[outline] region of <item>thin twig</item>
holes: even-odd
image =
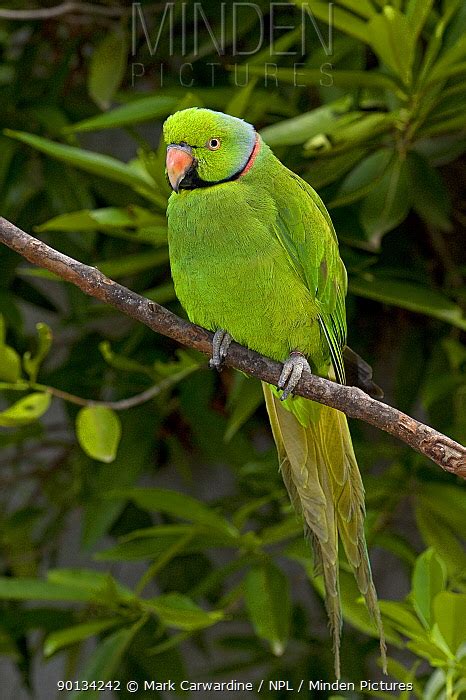
[[[175,381],[179,381],[198,369],[198,365],[194,365],[176,374],[163,379],[157,384],[152,386],[140,393],[124,399],[111,401],[87,399],[80,397],[50,386],[34,385],[33,389],[42,389],[46,392],[56,397],[77,405],[86,407],[91,406],[96,406],[105,407],[117,411],[127,410],[145,403],[154,398],[173,385]]]
[[[0,218],[0,241],[33,263],[53,272],[63,279],[77,286],[84,292],[110,305],[155,331],[210,356],[213,334],[207,330],[181,319],[163,307],[139,295],[110,279],[98,270],[77,261],[59,252],[21,230],[7,220]],[[453,440],[392,407],[373,399],[358,388],[341,385],[306,372],[294,393],[335,408],[354,418],[362,420],[398,438],[429,458],[445,470],[466,479],[466,448]],[[276,386],[283,365],[232,342],[225,364],[268,383]]]
[[[75,395],[68,392],[52,386],[35,382],[19,381],[14,384],[5,382],[0,382],[0,389],[7,389],[11,391],[28,391],[32,390],[47,393],[55,397],[76,405],[84,407],[96,406],[108,408],[117,411],[127,410],[145,403],[154,398],[177,382],[180,381],[200,367],[194,364],[177,373],[163,379],[159,383],[152,386],[142,392],[127,398],[118,400],[98,400],[90,399]]]

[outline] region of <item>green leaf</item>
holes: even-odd
[[[373,6],[369,0],[338,0],[338,4],[343,6],[348,9],[357,14],[359,14],[363,17],[368,18],[372,16],[375,11]]]
[[[260,132],[263,139],[269,146],[302,144],[310,138],[316,135],[327,131],[334,123],[338,116],[347,112],[351,106],[352,102],[352,97],[346,96],[338,100],[305,113],[291,119],[281,121],[276,124],[266,127]]]
[[[161,525],[134,531],[128,536],[123,538],[118,545],[98,553],[96,559],[106,561],[126,561],[150,559],[156,559],[175,547],[190,534],[192,535],[181,550],[185,553],[194,553],[203,552],[207,549],[214,548],[239,547],[243,541],[217,529],[196,527],[196,532],[191,524],[189,525]]]
[[[436,595],[445,589],[446,581],[446,571],[444,563],[437,555],[434,549],[430,548],[418,557],[414,569],[412,581],[412,601],[415,609],[420,619],[427,627],[431,627],[433,623],[433,602]]]
[[[360,143],[365,145],[372,139],[382,133],[392,130],[396,117],[395,113],[385,113],[375,112],[370,114],[366,114],[358,112],[351,112],[340,118],[328,132],[331,137],[333,148],[354,148],[355,145]],[[305,150],[312,146],[312,141],[305,143]]]
[[[176,356],[176,360],[171,360],[167,362],[163,362],[158,360],[155,361],[153,367],[158,378],[168,378],[172,377],[173,379],[184,376],[186,372],[192,371],[200,366],[203,360],[198,358],[199,356],[194,357],[189,351],[180,349],[175,352]]]
[[[150,270],[168,263],[169,259],[168,247],[162,247],[155,250],[146,250],[142,252],[95,262],[94,266],[107,276],[113,278],[119,278],[136,274]],[[30,268],[25,268],[23,274],[29,277],[36,277],[55,280],[63,283],[63,279],[46,270]]]
[[[165,199],[160,197],[155,191],[155,183],[148,175],[112,157],[48,140],[39,136],[23,132],[6,129],[4,133],[8,136],[18,140],[54,158],[92,174],[97,175],[128,186],[163,207],[165,206]]]
[[[370,191],[362,202],[360,213],[360,221],[368,238],[376,244],[380,244],[382,236],[396,227],[406,218],[410,207],[410,197],[408,173],[406,160],[393,159],[388,166],[377,187]]]
[[[414,146],[415,150],[425,156],[431,164],[438,166],[446,164],[459,157],[466,149],[466,137],[455,134],[446,134],[433,138],[425,138],[417,140]]]
[[[350,151],[334,154],[324,158],[315,158],[309,165],[305,171],[303,176],[315,189],[319,190],[320,188],[339,180],[359,162],[367,152],[365,147],[356,147]]]
[[[177,593],[169,593],[145,602],[152,608],[153,608],[163,623],[169,627],[191,631],[205,628],[213,625],[223,619],[224,615],[222,611],[205,611],[197,605],[191,599],[184,595]]]
[[[168,262],[169,258],[167,247],[162,249],[151,250],[102,261],[97,261],[95,265],[102,273],[111,278],[118,278],[135,274],[145,271],[153,269]]]
[[[99,634],[107,630],[121,622],[121,618],[111,618],[107,619],[97,620],[80,624],[50,633],[44,640],[44,654],[47,658],[59,650],[66,646],[80,642],[88,638]]]
[[[455,117],[464,112],[466,108],[465,82],[451,86],[453,88],[444,90],[442,96],[433,105],[433,109],[429,116],[429,123],[438,124]]]
[[[135,598],[135,594],[129,589],[113,579],[111,575],[107,573],[88,569],[67,568],[65,569],[50,569],[47,575],[48,580],[53,583],[78,588],[92,593],[95,598],[103,596],[108,603],[118,600],[131,601]]]
[[[426,544],[430,547],[434,548],[438,555],[444,562],[450,577],[463,576],[466,566],[466,555],[463,548],[458,539],[442,518],[435,517],[427,510],[418,507],[416,510],[416,521],[420,532]]]
[[[20,379],[21,373],[21,361],[17,352],[11,347],[5,344],[5,338],[6,332],[4,319],[2,314],[0,314],[0,380],[15,384]]]
[[[48,410],[51,400],[50,394],[42,392],[37,392],[30,394],[16,402],[8,408],[0,412],[0,426],[7,427],[13,427],[25,425],[36,421]]]
[[[391,76],[375,70],[366,71],[354,70],[336,70],[332,69],[330,73],[333,86],[345,89],[360,88],[364,87],[390,90],[400,97],[405,98],[405,94],[396,81]],[[278,81],[298,85],[322,85],[322,81],[327,75],[321,69],[301,68],[291,68],[279,67],[274,69]],[[252,66],[247,67],[237,66],[238,75],[243,74],[253,76],[264,77],[264,66]]]
[[[438,668],[430,677],[425,685],[423,689],[423,693],[417,696],[422,698],[422,700],[438,700],[440,692],[445,689],[445,673],[442,668]]]
[[[411,544],[408,543],[405,538],[399,535],[398,533],[394,534],[390,533],[386,530],[376,533],[373,538],[373,544],[395,554],[395,556],[410,567],[414,566],[416,559],[416,554],[414,549]]]
[[[164,216],[157,214],[137,205],[133,205],[123,208],[109,207],[93,210],[83,210],[59,215],[34,228],[37,232],[52,231],[91,231],[98,230],[107,231],[114,228],[126,228],[137,229],[150,226],[160,226],[166,229],[166,220]]]
[[[384,600],[380,600],[379,604],[383,617],[388,619],[391,625],[402,634],[409,637],[421,638],[426,637],[426,632],[424,628],[412,612],[406,603]]]
[[[237,90],[224,109],[226,113],[239,118],[243,118],[247,112],[247,109],[255,88],[258,79],[252,79],[243,87]]]
[[[3,344],[0,348],[0,379],[11,383],[15,383],[20,379],[21,373],[21,361],[17,352],[11,347]]]
[[[38,372],[43,361],[49,353],[52,343],[52,334],[51,330],[47,324],[39,322],[36,326],[38,337],[36,353],[33,355],[28,351],[23,354],[23,364],[25,372],[27,373],[31,382],[36,382]]]
[[[44,600],[67,601],[88,602],[95,599],[95,590],[78,586],[68,582],[63,584],[54,582],[31,578],[20,578],[0,577],[0,599],[9,600]]]
[[[247,57],[247,66],[260,66],[270,60],[271,52],[278,56],[280,51],[285,52],[293,46],[299,44],[302,40],[302,26],[297,26],[297,27],[277,38],[274,38],[273,44],[268,44],[268,42],[264,42],[264,48]],[[256,96],[263,97],[263,92],[257,89]],[[237,64],[236,67],[239,68],[246,67],[245,65],[241,66]],[[273,101],[276,105],[276,97],[274,94]],[[229,112],[225,106],[225,110],[228,114]],[[269,90],[270,97],[272,97]]]
[[[408,0],[406,11],[406,15],[411,28],[414,39],[417,40],[431,11],[433,4],[433,0]]]
[[[390,149],[386,148],[381,148],[368,156],[359,162],[344,179],[338,191],[338,195],[327,204],[329,208],[347,205],[367,195],[372,189],[378,185],[384,174],[392,158],[392,153]]]
[[[78,414],[76,420],[76,432],[78,440],[82,448],[91,458],[104,462],[111,462],[115,459],[121,436],[121,423],[116,413],[110,409],[102,406],[89,406],[81,409]]]
[[[418,656],[427,659],[431,666],[446,666],[451,659],[451,654],[446,654],[444,650],[437,643],[426,638],[416,638],[406,643],[406,647]],[[434,625],[434,629],[438,630],[438,626]],[[446,646],[445,641],[443,646]]]
[[[106,362],[112,367],[121,371],[135,373],[143,374],[152,378],[154,376],[151,368],[136,361],[131,358],[114,352],[111,347],[110,343],[107,341],[102,341],[99,345],[99,349]]]
[[[128,49],[128,42],[126,34],[119,28],[117,31],[107,34],[94,50],[91,60],[88,81],[88,91],[90,96],[99,107],[106,109],[110,106],[110,102],[121,83],[125,73]]]
[[[352,293],[362,297],[375,300],[429,316],[443,321],[461,329],[466,329],[466,320],[463,316],[460,308],[440,293],[432,289],[400,280],[386,279],[368,274],[364,276],[350,278],[349,288]]]
[[[272,545],[297,536],[302,536],[303,532],[303,525],[294,514],[290,517],[285,519],[280,522],[271,525],[263,529],[260,535],[261,542],[265,545]]]
[[[453,116],[449,118],[443,119],[436,123],[427,126],[419,130],[418,134],[420,138],[430,137],[435,135],[439,135],[454,131],[464,131],[464,113]]]
[[[216,531],[210,527],[202,525],[182,524],[161,524],[139,529],[133,530],[120,538],[120,543],[124,544],[142,540],[162,540],[171,545],[172,540],[184,539],[191,531],[197,538],[199,534],[201,540],[207,542],[211,538],[213,543],[223,543],[232,541],[231,536],[225,533]]]
[[[138,159],[146,170],[156,183],[160,192],[166,197],[167,201],[172,191],[167,178],[165,170],[166,152],[166,145],[163,136],[161,132],[158,145],[156,149],[152,150],[145,148],[138,149]]]
[[[438,594],[435,599],[433,604],[436,622],[441,633],[453,654],[456,654],[460,645],[466,642],[466,595],[447,591],[443,591]]]
[[[429,82],[434,81],[437,79],[444,80],[452,74],[448,70],[449,67],[455,68],[459,67],[466,56],[466,37],[462,34],[455,43],[444,51],[434,65],[429,76]]]
[[[250,499],[236,510],[232,518],[234,525],[240,529],[246,526],[252,515],[254,513],[258,511],[266,505],[274,501],[279,501],[283,495],[283,490],[278,490],[267,494],[264,496],[254,499]],[[263,530],[260,535],[260,539],[263,544],[265,544],[264,534],[265,530]],[[250,531],[245,535],[248,537],[256,535]]]
[[[65,127],[64,131],[69,132],[75,132],[94,131],[112,128],[119,128],[157,119],[167,116],[173,112],[179,101],[177,97],[172,97],[164,95],[155,95],[134,100],[124,105],[102,114]]]
[[[227,427],[224,438],[226,442],[230,441],[236,433],[256,411],[263,401],[263,393],[261,383],[239,374],[235,374],[235,386],[229,398],[228,407],[230,414]]]
[[[268,642],[274,654],[278,656],[282,655],[286,647],[289,635],[291,608],[288,578],[284,575],[282,571],[271,562],[267,562],[262,565],[256,566],[249,571],[244,580],[245,594],[245,601],[249,616],[257,635]]]
[[[426,86],[427,87],[431,87],[437,83],[447,81],[449,78],[460,77],[463,79],[464,74],[466,74],[466,60],[449,66],[443,67],[441,72],[435,71],[434,77],[432,79],[432,73]],[[420,130],[424,133],[422,129]]]
[[[411,71],[414,58],[415,36],[407,17],[394,7],[385,5],[382,13],[372,16],[367,24],[367,34],[369,43],[382,61],[399,77],[405,85],[409,85],[411,81]]]
[[[466,8],[462,0],[444,0],[443,5],[443,20],[446,19],[449,24],[443,42],[443,49],[446,50],[455,45],[459,39],[463,37],[466,30]]]
[[[464,525],[466,521],[466,499],[461,485],[455,485],[435,483],[424,483],[416,497],[417,502],[426,510],[431,512],[435,517],[445,522],[449,525],[453,532],[462,533]],[[465,351],[464,345],[460,347]]]
[[[368,43],[370,38],[367,27],[367,23],[349,12],[334,5],[330,10],[329,4],[320,0],[313,0],[311,4],[303,0],[294,0],[294,4],[300,7],[304,6],[307,9],[317,18],[328,24],[332,22],[335,27],[345,33],[356,38],[365,43]]]
[[[106,533],[126,505],[124,500],[109,500],[106,496],[110,488],[127,488],[132,486],[143,470],[147,468],[154,445],[154,437],[158,430],[158,416],[147,410],[147,406],[140,406],[129,411],[125,411],[121,413],[122,427],[122,438],[115,461],[107,464],[101,464],[96,471],[93,465],[88,465],[89,473],[87,484],[88,493],[84,506],[84,517],[82,537],[84,546],[89,550]]]
[[[401,692],[399,696],[399,700],[409,700],[413,697],[419,698],[423,697],[423,700],[428,700],[423,695],[419,684],[416,679],[417,670],[420,664],[419,660],[415,661],[411,668],[412,669],[407,669],[403,664],[396,660],[389,657],[387,660],[387,669],[389,677],[393,678],[405,684],[412,684],[414,690],[410,691],[406,690]]]
[[[166,534],[160,533],[160,537],[146,538],[129,542],[122,542],[115,546],[100,552],[95,555],[96,560],[101,561],[130,561],[149,560],[156,559],[162,555],[169,549],[174,546],[179,542],[181,534],[186,534],[186,529],[181,533],[170,533]]]
[[[168,231],[166,223],[140,227],[136,229],[113,227],[101,227],[102,232],[109,236],[139,243],[145,243],[158,248],[167,244]]]
[[[121,664],[126,650],[141,626],[140,620],[131,627],[119,630],[110,635],[102,642],[97,647],[93,652],[91,657],[84,670],[79,676],[78,683],[84,681],[91,682],[97,680],[108,681],[114,679]],[[86,690],[86,700],[93,700],[102,696],[102,693],[97,690]],[[77,690],[70,695],[70,700],[82,700],[83,693]]]
[[[141,508],[152,511],[166,513],[176,517],[203,525],[207,525],[217,530],[222,531],[232,536],[239,536],[238,530],[229,522],[206,505],[188,495],[169,490],[157,488],[134,488],[115,491],[109,494],[109,498],[127,499],[132,501]]]

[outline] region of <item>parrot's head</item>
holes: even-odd
[[[164,125],[164,139],[167,144],[166,171],[172,188],[176,193],[181,189],[190,190],[214,185],[236,179],[246,172],[252,164],[260,146],[260,141],[253,126],[242,120],[223,113],[201,108],[190,108],[175,113],[167,119]]]

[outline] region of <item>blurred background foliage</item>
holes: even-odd
[[[281,160],[317,188],[334,220],[349,275],[348,322],[350,346],[371,362],[388,401],[462,442],[466,442],[465,243],[466,4],[460,0],[338,0],[333,6],[333,47],[328,47],[329,5],[321,0],[239,8],[234,27],[232,3],[224,3],[224,51],[219,51],[222,19],[217,2],[205,0],[195,22],[195,3],[173,3],[173,36],[162,4],[142,3],[133,19],[129,4],[89,4],[50,18],[20,18],[32,3],[12,2],[0,15],[0,148],[0,213],[60,249],[182,315],[170,279],[166,242],[164,144],[159,142],[161,122],[172,111],[196,104],[221,110],[253,122]],[[318,578],[313,579],[310,553],[282,486],[258,383],[226,370],[217,376],[200,356],[184,351],[2,248],[0,288],[1,489],[0,568],[0,648],[34,698],[53,696],[37,683],[37,669],[60,657],[56,678],[93,679],[286,679],[332,679],[333,662]],[[366,426],[351,425],[367,492],[367,531],[388,639],[390,680],[413,681],[413,692],[372,692],[374,697],[466,698],[466,574],[464,485],[403,445]],[[346,564],[341,561],[345,624],[342,659],[343,681],[377,677],[377,641]]]

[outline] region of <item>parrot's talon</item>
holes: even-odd
[[[279,400],[283,401],[287,399],[295,389],[301,378],[304,371],[312,372],[310,366],[305,356],[301,353],[297,351],[293,351],[289,356],[285,362],[278,382],[278,388],[284,390]]]
[[[224,329],[220,329],[215,332],[212,344],[212,357],[209,362],[209,367],[220,371],[223,363],[228,354],[228,350],[232,342],[232,338]]]

